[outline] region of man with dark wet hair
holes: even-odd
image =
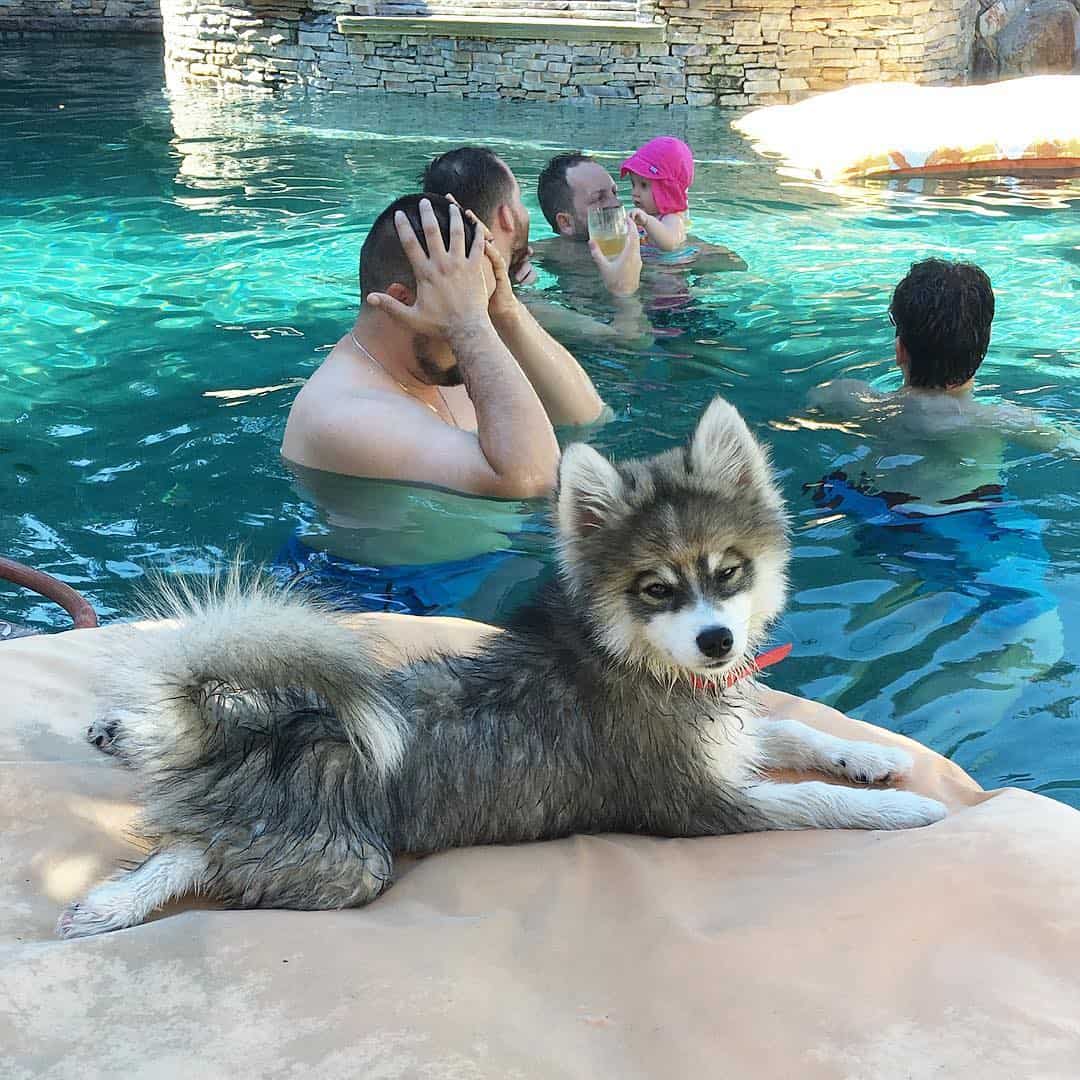
[[[830,529],[847,518],[856,557],[874,561],[887,584],[875,620],[873,604],[865,603],[858,621],[863,639],[884,642],[884,652],[903,648],[912,668],[884,691],[872,664],[864,677],[854,672],[844,691],[849,700],[880,693],[913,735],[929,731],[957,747],[1008,716],[1029,681],[1045,675],[1063,656],[1063,632],[1043,538],[1045,523],[1007,487],[1006,447],[1078,454],[1078,434],[1018,404],[977,399],[974,380],[989,347],[996,302],[988,276],[976,265],[931,258],[913,265],[893,291],[888,313],[895,328],[894,358],[904,380],[898,389],[882,393],[861,380],[843,379],[818,387],[809,397],[816,411],[846,422],[830,431],[830,440],[851,440],[829,474],[807,486]],[[960,686],[970,707],[966,714],[952,702]]]
[[[453,197],[463,209],[471,211],[486,225],[508,266],[512,282],[519,284],[534,281],[536,276],[530,262],[529,234],[530,222],[529,213],[522,200],[520,186],[510,167],[490,149],[477,146],[463,146],[447,152],[435,158],[425,169],[420,178],[422,190]]]
[[[588,261],[583,255],[591,257],[608,292],[617,297],[632,296],[639,288],[642,266],[639,234],[632,222],[628,223],[628,241],[618,256],[608,259],[595,245],[589,244],[588,217],[590,209],[616,208],[620,203],[615,181],[603,166],[581,151],[556,156],[549,161],[538,178],[537,196],[542,212],[556,236],[539,244],[543,258],[559,266],[580,268]]]
[[[945,400],[973,405],[971,398],[975,374],[988,352],[996,302],[988,275],[974,264],[932,258],[914,264],[895,288],[887,311],[895,332],[894,359],[903,376],[902,388],[889,394],[878,393],[862,380],[840,379],[820,386],[811,394],[811,403],[824,411],[858,413],[862,406],[873,403],[923,402],[926,423],[932,423],[931,412],[938,407],[924,403]]]
[[[979,503],[983,494],[999,491],[1003,446],[1007,442],[1038,450],[1077,447],[1077,436],[1062,424],[1052,424],[1025,406],[976,399],[974,378],[988,351],[996,302],[988,275],[975,264],[931,258],[914,264],[894,289],[888,315],[895,329],[894,357],[903,379],[900,389],[881,393],[860,379],[839,379],[819,386],[809,395],[809,404],[818,411],[839,418],[865,422],[866,438],[890,446],[879,458],[876,475],[865,474],[858,484],[862,493],[873,490],[907,513],[939,503],[956,508]]]
[[[284,458],[300,466],[342,475],[430,484],[464,493],[515,499],[547,494],[553,485],[559,453],[552,425],[589,423],[599,418],[603,405],[588,377],[564,349],[555,354],[521,328],[523,313],[509,282],[505,262],[495,244],[446,199],[437,195],[410,195],[398,200],[377,217],[363,246],[360,263],[361,306],[356,321],[295,398],[281,447]]]
[[[917,389],[955,391],[970,384],[989,347],[991,326],[995,311],[995,299],[989,278],[981,268],[971,263],[954,263],[932,258],[915,264],[895,289],[889,311],[891,321],[896,330],[896,357],[905,377],[905,385]]]

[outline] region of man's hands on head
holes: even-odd
[[[626,241],[620,253],[610,260],[605,256],[595,240],[588,240],[589,250],[606,288],[613,296],[629,296],[635,293],[639,288],[642,265],[640,250],[640,239],[637,226],[628,215]]]
[[[448,343],[459,366],[476,418],[476,434],[448,425],[407,395],[380,394],[377,404],[368,404],[364,422],[357,424],[358,404],[345,402],[321,415],[312,457],[331,462],[330,469],[363,476],[433,483],[474,494],[504,498],[530,498],[548,494],[554,483],[560,451],[546,409],[519,363],[497,333],[488,310],[495,293],[512,296],[504,264],[481,227],[466,250],[463,213],[457,204],[449,206],[449,244],[445,243],[429,199],[419,203],[426,254],[406,214],[395,215],[395,228],[416,280],[416,298],[411,306],[386,293],[371,293],[365,301],[415,334],[437,337]]]
[[[495,282],[495,286],[489,301],[488,314],[496,329],[501,329],[517,318],[521,310],[521,305],[514,293],[505,261],[492,239],[487,237],[485,251]]]
[[[513,283],[504,259],[496,246],[492,232],[470,209],[464,209],[463,215],[485,239],[485,251],[495,283],[488,305],[488,315],[497,329],[501,329],[518,317],[522,308],[513,291],[513,284],[531,283],[536,280],[536,272],[528,258],[517,270]],[[456,206],[460,207],[453,195],[447,194],[447,199]],[[530,256],[533,249],[528,248]]]
[[[490,231],[470,209],[464,215],[487,239],[486,253],[495,282],[488,309],[495,330],[531,383],[552,422],[558,425],[591,423],[603,412],[603,404],[587,375],[569,352],[544,330],[515,295],[504,259]],[[537,276],[526,259],[533,280]]]
[[[470,249],[466,250],[463,218],[458,205],[450,205],[449,246],[445,244],[431,203],[427,199],[420,201],[420,217],[427,248],[425,252],[406,214],[400,211],[395,214],[395,228],[416,280],[416,298],[412,305],[405,304],[386,293],[371,293],[366,298],[367,303],[389,315],[416,334],[435,336],[450,340],[461,333],[492,327],[488,311],[491,294],[490,275],[487,237],[482,229],[476,229]]]

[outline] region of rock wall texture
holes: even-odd
[[[970,60],[978,0],[818,0],[811,6],[798,6],[794,0],[658,0],[644,19],[626,20],[625,5],[607,14],[604,2],[576,4],[561,15],[545,10],[546,25],[531,32],[527,23],[507,21],[484,32],[414,23],[399,26],[338,17],[373,14],[370,5],[326,0],[259,2],[255,0],[162,0],[167,61],[190,79],[272,86],[300,83],[332,91],[368,87],[403,93],[581,102],[607,106],[641,104],[738,106],[792,102],[812,92],[880,78],[939,83],[965,77]],[[581,40],[586,21],[616,15],[623,26],[648,30],[647,40],[602,40]],[[460,7],[448,12],[431,5],[428,13],[458,15]]]
[[[1080,73],[1080,0],[981,0],[972,59],[972,77],[977,81],[993,80],[1005,77],[1038,74],[1059,74]]]
[[[339,92],[371,87],[407,94],[574,102],[607,106],[649,105],[740,106],[793,102],[816,91],[881,79],[936,83],[963,80],[972,61],[977,21],[990,0],[761,0],[481,0],[0,0],[0,29],[16,27],[94,28],[111,23],[118,29],[145,29],[161,18],[169,74],[182,80],[245,84],[271,88],[295,84]],[[1071,5],[1075,0],[1033,0],[1037,4]]]
[[[75,31],[148,32],[160,32],[162,24],[159,0],[0,0],[0,32],[13,35],[25,33],[37,34]]]

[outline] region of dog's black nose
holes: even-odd
[[[733,634],[728,628],[721,626],[715,626],[706,629],[699,634],[696,639],[697,646],[704,655],[712,659],[721,659],[731,652],[734,641]]]

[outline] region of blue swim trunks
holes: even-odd
[[[522,554],[511,549],[486,553],[466,559],[428,564],[389,566],[366,566],[310,547],[294,532],[279,553],[271,569],[282,583],[311,593],[338,610],[358,612],[391,612],[418,615],[467,615],[463,605],[477,596],[495,570]],[[497,609],[499,597],[492,597],[491,610]]]
[[[939,505],[957,507],[938,514],[903,509],[914,497],[900,493],[878,491],[866,480],[852,483],[844,472],[835,472],[818,483],[808,486],[818,507],[844,513],[864,525],[876,527],[872,536],[864,537],[864,550],[884,556],[898,556],[909,566],[915,565],[925,581],[942,583],[1010,612],[1009,621],[1025,620],[1057,606],[1046,578],[1049,559],[1042,541],[1044,523],[1015,502],[1006,501],[1000,485],[988,485]]]

